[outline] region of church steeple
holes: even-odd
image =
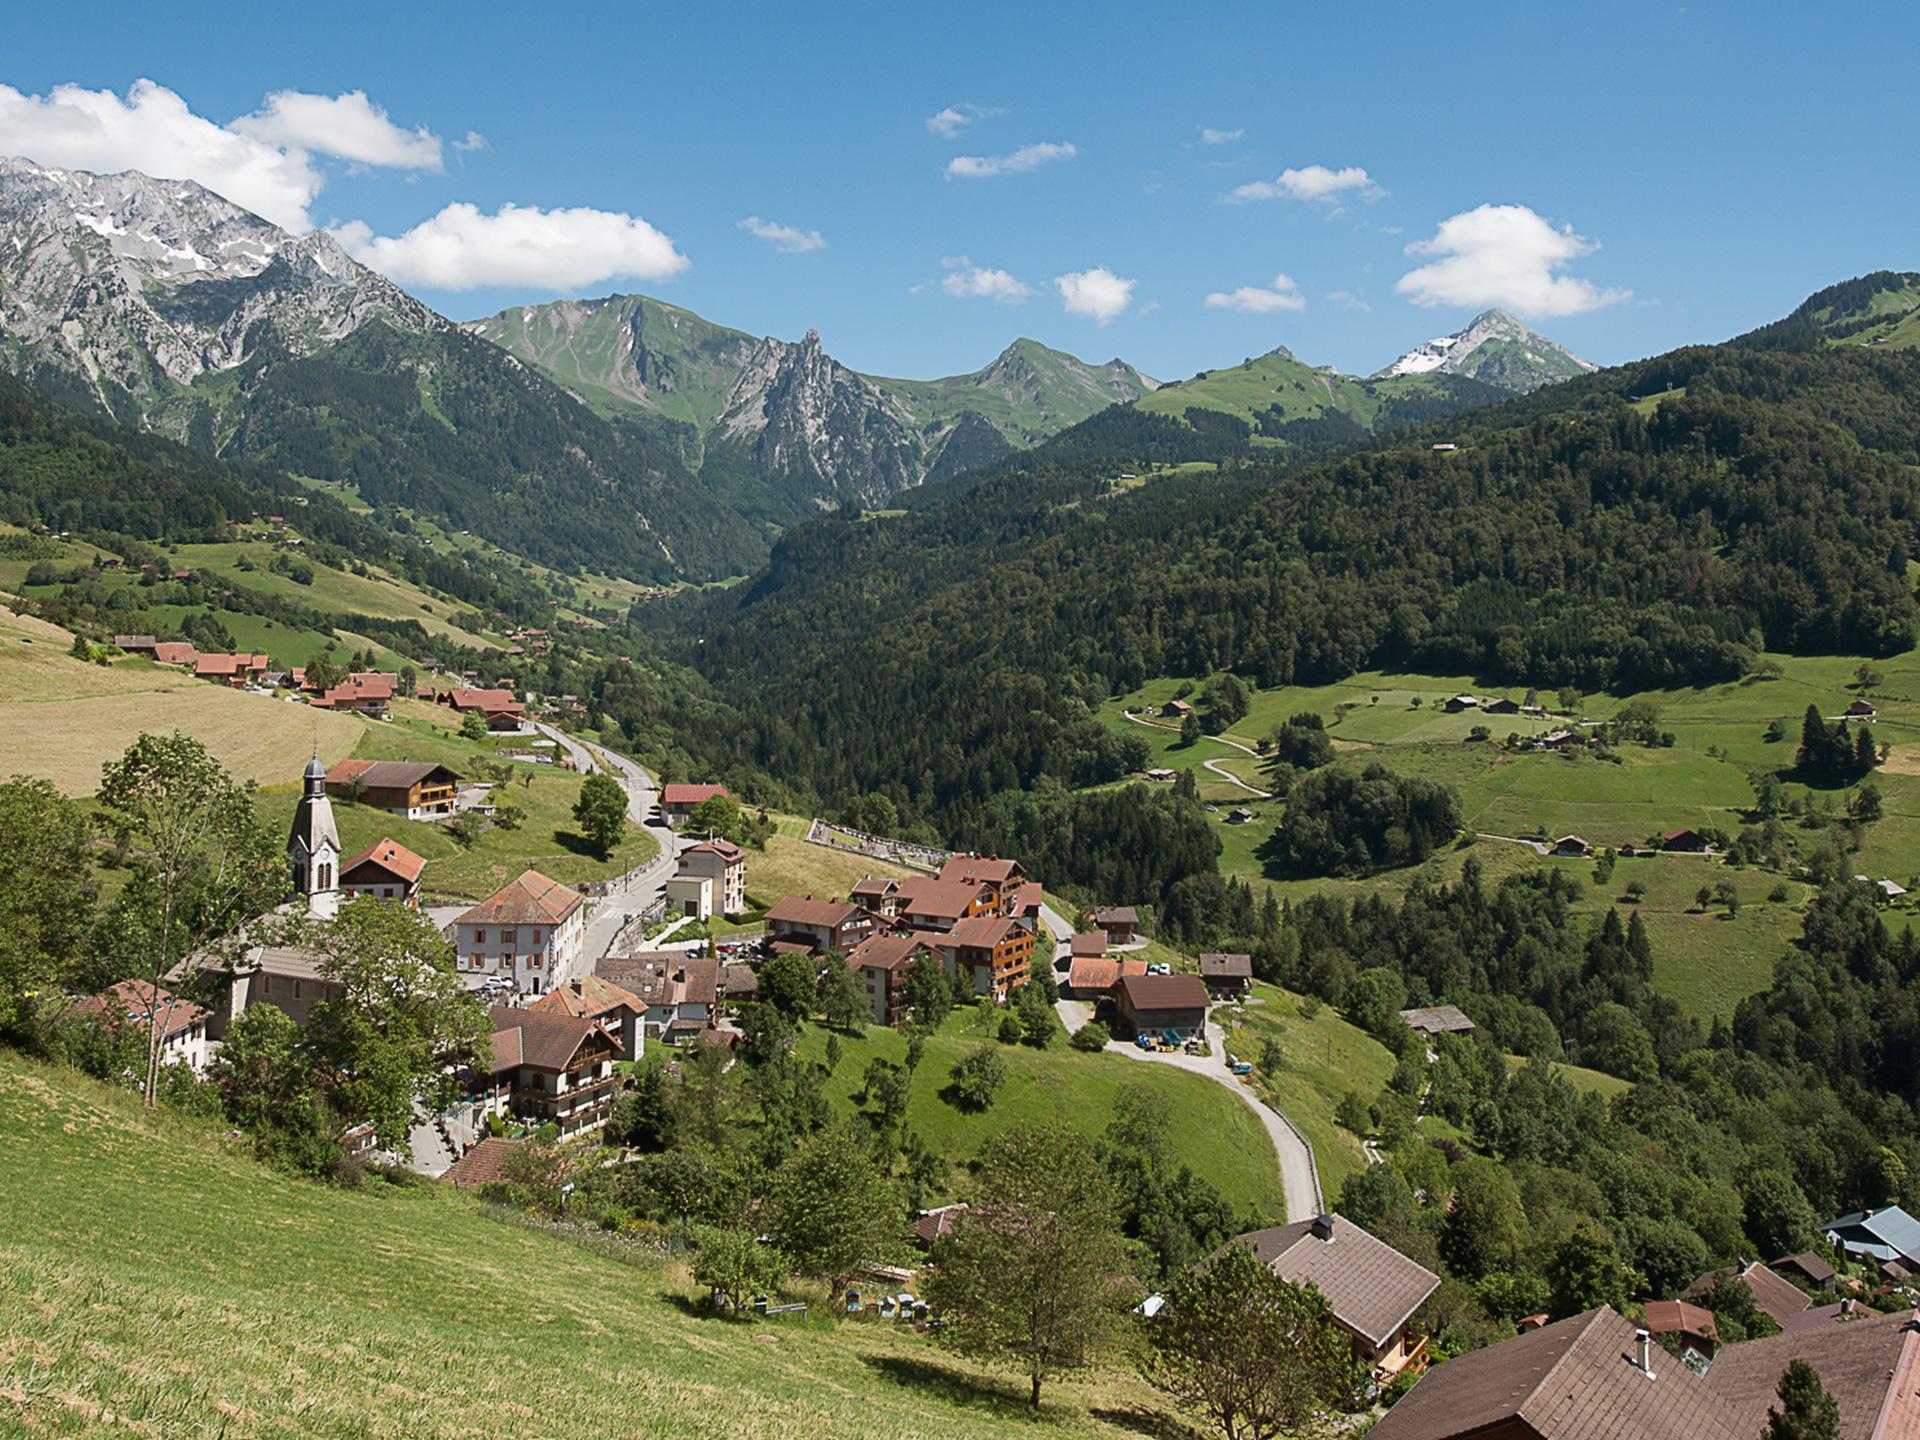
[[[326,773],[315,753],[304,773],[304,792],[294,817],[288,844],[288,851],[295,888],[306,896],[310,915],[331,919],[338,911],[340,842],[326,786]]]

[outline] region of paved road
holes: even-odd
[[[1254,1112],[1271,1140],[1278,1161],[1289,1220],[1311,1217],[1324,1208],[1315,1162],[1309,1145],[1283,1116],[1260,1099],[1241,1078],[1233,1075],[1226,1067],[1224,1033],[1220,1026],[1210,1020],[1205,1030],[1209,1049],[1205,1056],[1142,1050],[1130,1043],[1110,1042],[1108,1049],[1143,1062],[1167,1065],[1201,1075],[1223,1086]],[[1094,1007],[1090,1003],[1062,998],[1055,1007],[1065,1028],[1072,1034],[1093,1017]]]
[[[640,913],[662,894],[666,880],[674,871],[679,839],[659,815],[654,779],[635,762],[601,746],[593,754],[572,737],[552,727],[539,723],[536,728],[567,750],[582,775],[601,770],[593,755],[604,754],[610,771],[628,793],[628,819],[652,835],[659,849],[649,861],[616,879],[614,892],[603,898],[590,900],[583,951],[588,968],[604,955],[630,916]]]

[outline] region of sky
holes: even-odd
[[[253,8],[175,3],[26,8],[9,16],[0,61],[0,151],[70,168],[190,177],[291,229],[329,227],[356,256],[456,320],[565,296],[645,292],[752,333],[795,339],[812,327],[835,358],[869,373],[919,378],[977,369],[1022,334],[1095,361],[1120,356],[1165,380],[1286,346],[1303,359],[1365,374],[1496,304],[1603,365],[1726,337],[1783,315],[1814,289],[1876,268],[1920,269],[1920,192],[1909,182],[1920,95],[1890,60],[1920,45],[1920,7],[1753,3],[1177,5],[1139,3],[539,6],[358,4]]]

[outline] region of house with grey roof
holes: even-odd
[[[1837,1244],[1856,1259],[1870,1259],[1883,1266],[1898,1263],[1906,1273],[1920,1273],[1920,1222],[1897,1205],[1848,1213],[1826,1223],[1821,1229],[1829,1244]]]

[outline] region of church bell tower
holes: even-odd
[[[337,913],[340,900],[339,881],[340,843],[331,804],[326,789],[325,771],[315,754],[304,772],[304,791],[295,815],[287,847],[296,889],[306,897],[309,915],[331,920]]]

